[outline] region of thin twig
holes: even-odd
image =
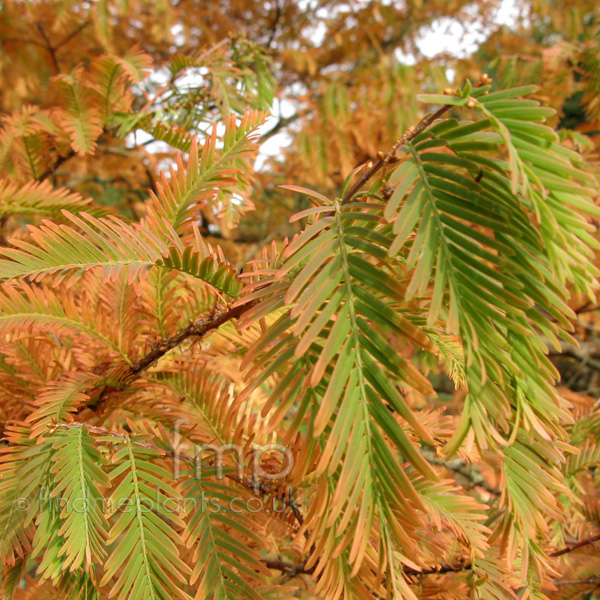
[[[54,46],[54,50],[56,51],[65,45],[85,29],[93,21],[87,20],[83,22],[64,38]]]
[[[280,571],[288,574],[293,577],[302,574],[312,574],[314,571],[314,567],[306,568],[305,563],[299,562],[295,563],[280,559],[273,559],[265,558],[260,560],[269,568]]]
[[[374,162],[367,163],[366,166],[358,180],[349,188],[343,196],[341,202],[343,204],[349,202],[354,196],[363,186],[367,182],[380,170],[394,159],[396,152],[403,144],[412,140],[418,135],[442,116],[453,106],[451,105],[444,105],[436,111],[428,115],[424,118],[415,126],[409,127],[406,131],[388,151],[382,155]]]
[[[467,562],[443,565],[426,569],[420,570],[409,567],[404,567],[403,574],[414,577],[464,572],[472,569],[472,563]],[[284,560],[272,559],[264,559],[263,563],[270,568],[284,572],[294,576],[301,574],[312,574],[315,568],[306,568],[306,562],[292,563]],[[578,543],[555,552],[548,555],[551,557],[557,557],[593,543],[600,540],[600,535],[585,539]],[[554,582],[560,585],[571,585],[600,584],[600,579],[594,578],[589,579]]]
[[[278,133],[283,129],[313,111],[313,109],[309,110],[297,112],[290,116],[284,118],[280,117],[277,122],[272,128],[261,135],[259,139],[260,143],[263,143]]]
[[[61,74],[61,70],[56,53],[56,49],[51,44],[42,25],[38,21],[37,27],[43,40],[44,40],[45,47],[50,55],[51,61],[57,74]]]
[[[472,563],[467,562],[465,563],[460,563],[444,566],[439,569],[432,569],[420,571],[416,571],[412,569],[404,569],[404,573],[412,575],[426,575],[465,571],[472,569]],[[600,534],[598,534],[587,538],[579,542],[548,554],[549,557],[555,558],[559,557],[600,541]]]
[[[266,43],[266,48],[270,48],[271,45],[274,40],[282,13],[282,10],[280,5],[279,0],[276,0],[275,4],[276,6],[275,14],[269,37]]]

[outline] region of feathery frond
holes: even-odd
[[[195,469],[201,468],[201,473],[191,472],[182,486],[182,492],[190,507],[187,526],[183,534],[186,546],[194,549],[194,567],[191,578],[191,584],[197,583],[196,600],[236,600],[241,597],[253,600],[263,600],[255,586],[271,574],[259,560],[257,550],[262,544],[260,537],[254,532],[252,520],[237,509],[236,505],[244,502],[249,496],[240,492],[239,488],[228,485],[220,478],[218,468],[205,466],[197,461]],[[250,542],[255,548],[249,547]]]
[[[179,234],[187,232],[200,207],[207,205],[213,209],[219,217],[231,208],[238,216],[253,207],[249,198],[251,177],[249,176],[247,159],[256,153],[256,129],[265,122],[267,114],[257,111],[253,111],[245,114],[238,125],[234,114],[227,119],[221,147],[218,147],[217,124],[213,126],[211,133],[206,136],[203,146],[199,149],[195,137],[192,141],[188,163],[185,167],[179,154],[177,160],[177,171],[170,167],[170,180],[163,174],[157,186],[157,195],[151,194],[151,199],[148,205],[148,228],[156,234],[163,234],[172,230]]]
[[[109,500],[109,517],[115,517],[106,542],[110,553],[104,565],[104,574],[100,585],[114,583],[110,594],[131,600],[170,600],[174,598],[190,598],[181,588],[187,581],[185,576],[190,571],[179,557],[178,547],[183,543],[173,527],[183,527],[184,523],[175,512],[169,511],[169,498],[176,503],[180,496],[169,483],[170,475],[164,467],[153,461],[161,456],[159,451],[135,444],[143,438],[119,438],[109,437],[101,441],[113,444],[116,450],[111,460],[114,466],[108,475],[114,487]]]
[[[77,226],[82,233],[71,227],[58,225],[48,221],[40,228],[30,226],[30,232],[35,244],[18,240],[13,241],[14,248],[3,248],[0,253],[11,260],[0,260],[0,279],[27,278],[39,280],[46,276],[52,276],[54,286],[66,279],[67,286],[71,285],[90,269],[101,268],[104,281],[115,280],[124,269],[128,274],[128,281],[133,282],[151,268],[161,266],[187,273],[230,295],[235,295],[235,285],[231,268],[226,264],[219,264],[209,247],[204,244],[196,230],[196,245],[185,247],[177,237],[171,238],[171,246],[142,227],[128,225],[115,217],[97,219],[85,213],[77,216],[65,212],[65,217]]]
[[[64,541],[58,556],[64,558],[63,569],[72,572],[82,567],[88,570],[92,565],[103,561],[106,554],[103,547],[107,531],[107,526],[103,511],[102,496],[99,488],[108,487],[108,478],[103,471],[104,459],[96,447],[93,439],[83,426],[59,429],[52,434],[54,452],[52,470],[53,482],[50,498],[59,498],[64,505],[60,513],[61,527],[57,533]]]
[[[63,209],[73,213],[87,211],[98,217],[101,211],[90,206],[91,199],[82,198],[80,195],[61,188],[55,189],[46,181],[40,182],[33,182],[23,185],[8,180],[0,181],[0,217],[8,214],[15,215],[23,215],[29,217],[35,216],[61,218]]]

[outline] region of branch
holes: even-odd
[[[60,155],[55,159],[54,163],[49,166],[38,178],[37,176],[37,181],[42,181],[53,175],[60,166],[69,160],[77,155],[77,152],[71,147],[66,154]],[[106,134],[110,135],[111,133],[108,129],[104,128],[101,134],[98,138],[98,143]],[[126,157],[127,153],[124,154]]]
[[[423,570],[419,570],[408,567],[403,567],[403,573],[410,576],[416,576],[435,575],[449,573],[461,572],[469,570],[473,567],[470,562],[460,562],[455,564],[443,565],[437,568],[435,567]]]
[[[427,575],[440,574],[452,572],[459,572],[469,570],[472,568],[472,563],[466,562],[443,566],[438,569],[431,569],[419,571],[408,568],[404,568],[404,573],[410,575]],[[574,544],[548,554],[549,557],[556,558],[577,550],[594,543],[600,541],[600,534],[597,534]]]
[[[49,166],[37,179],[37,181],[42,182],[50,176],[65,162],[76,155],[75,150],[71,149],[66,155],[59,156],[52,165]],[[10,215],[6,214],[0,218],[0,246],[8,246],[9,244],[3,230]]]
[[[282,9],[280,5],[278,0],[276,0],[276,9],[274,18],[269,37],[266,43],[266,48],[270,48],[271,45],[274,40],[282,13]]]
[[[395,156],[396,152],[404,143],[412,141],[416,137],[452,108],[452,105],[445,104],[436,111],[427,115],[415,126],[409,127],[405,132],[385,154],[381,153],[378,154],[378,159],[374,162],[369,161],[358,180],[346,191],[341,200],[342,204],[349,202],[354,196],[363,186],[368,181],[380,170],[388,164],[397,160]],[[474,87],[480,87],[487,84],[491,81],[487,75],[483,73]]]
[[[105,378],[112,382],[101,386],[96,396],[88,402],[85,406],[94,410],[98,410],[100,406],[106,399],[111,392],[120,391],[140,377],[142,373],[148,369],[167,353],[191,337],[195,336],[202,338],[211,331],[216,329],[227,322],[236,319],[254,304],[249,303],[217,312],[209,317],[195,320],[169,338],[163,340],[141,359],[123,371],[122,367],[114,368]]]
[[[313,109],[304,111],[297,112],[290,116],[284,118],[280,117],[275,125],[269,130],[263,134],[259,138],[259,142],[263,143],[278,133],[283,129],[289,125],[310,113]]]
[[[349,202],[362,187],[368,181],[380,170],[386,165],[395,159],[395,154],[399,147],[413,139],[447,112],[453,105],[444,105],[433,113],[431,113],[424,118],[415,126],[409,127],[405,132],[385,154],[380,153],[379,158],[374,162],[369,161],[365,166],[366,168],[362,173],[358,180],[346,191],[341,200],[342,204]]]
[[[289,223],[286,222],[276,228],[272,232],[256,242],[244,255],[241,261],[236,264],[236,271],[239,273],[242,267],[252,259],[256,253],[280,235],[285,230],[289,227]]]
[[[307,568],[305,562],[294,563],[279,559],[272,559],[266,558],[260,560],[269,568],[281,571],[285,573],[290,577],[294,577],[301,574],[313,574],[314,567]],[[408,567],[404,567],[403,571],[404,575],[415,576],[435,575],[448,573],[465,571],[471,568],[471,563],[459,563],[452,565],[441,565],[441,567],[422,570],[419,570]]]
[[[488,492],[496,496],[500,494],[500,490],[489,484],[485,479],[478,471],[474,470],[472,465],[468,465],[462,459],[454,459],[446,461],[438,457],[434,451],[422,448],[420,452],[426,460],[432,464],[445,467],[451,471],[458,473],[472,482],[474,486],[483,488]]]
[[[56,52],[56,48],[52,46],[48,38],[42,25],[39,22],[36,24],[41,36],[44,41],[45,47],[48,51],[50,55],[51,61],[57,74],[61,74],[61,69],[57,57]]]
[[[315,571],[313,567],[307,569],[304,562],[294,563],[279,559],[262,558],[261,562],[271,569],[277,570],[285,573],[291,577],[294,577],[300,574],[311,574]]]
[[[7,246],[8,242],[4,232],[4,226],[5,226],[8,219],[8,215],[3,215],[0,219],[0,246]]]
[[[84,21],[70,33],[66,36],[54,46],[54,50],[56,51],[73,39],[75,37],[93,21],[90,20]]]
[[[579,542],[549,554],[550,557],[559,557],[561,556],[577,550],[588,545],[590,545],[600,540],[600,534],[589,537]]]
[[[76,155],[76,151],[71,148],[67,153],[67,154],[59,156],[52,165],[50,165],[37,179],[39,182],[43,181],[55,173],[56,170],[64,163]]]
[[[599,350],[597,342],[582,342],[579,347],[578,347],[566,342],[561,342],[561,352],[556,352],[553,347],[548,344],[550,356],[567,356],[575,359],[596,370],[600,370],[600,360],[593,358],[593,355]]]

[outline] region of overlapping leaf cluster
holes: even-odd
[[[575,152],[561,145],[545,121],[554,112],[536,101],[532,87],[492,91],[487,78],[451,94],[421,96],[439,109],[405,134],[388,153],[352,172],[337,198],[291,185],[286,188],[310,197],[312,206],[291,218],[301,228],[297,236],[262,249],[261,257],[238,271],[199,232],[203,208],[233,224],[252,208],[250,163],[266,113],[240,109],[270,104],[270,83],[263,66],[240,72],[220,54],[175,59],[173,76],[188,68],[204,68],[206,56],[217,62],[206,89],[184,92],[177,86],[172,118],[190,117],[171,138],[158,130],[171,124],[162,112],[135,111],[133,88],[148,61],[136,52],[126,60],[109,56],[56,81],[64,106],[49,116],[27,109],[4,126],[5,172],[12,175],[0,192],[0,209],[11,215],[56,217],[29,227],[0,250],[0,412],[6,442],[0,454],[0,556],[4,564],[2,592],[6,598],[21,598],[20,583],[61,598],[167,599],[172,598],[256,599],[321,596],[328,598],[417,598],[427,593],[425,577],[477,598],[543,597],[557,568],[555,547],[583,537],[597,516],[582,499],[596,489],[598,410],[592,404],[577,411],[556,391],[557,373],[548,357],[548,345],[570,341],[570,290],[593,295],[597,274],[593,264],[596,181]],[[144,206],[144,218],[134,223],[42,182],[44,164],[21,160],[42,126],[58,152],[92,153],[104,128],[140,126],[149,115],[155,137],[189,150],[158,181]],[[470,490],[441,470],[457,454],[488,469],[497,482]],[[439,400],[426,366],[439,364],[453,376],[465,400],[452,407]],[[193,136],[211,108],[185,113],[184,102],[207,103],[206,95],[228,116],[199,142]],[[258,460],[263,477],[236,467],[254,465],[255,445],[274,443]],[[236,60],[256,66],[265,56],[245,50]],[[282,481],[264,475],[281,471],[286,462],[291,468]],[[218,447],[234,445],[234,455],[222,460]]]

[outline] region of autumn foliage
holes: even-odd
[[[600,592],[600,417],[597,337],[600,110],[600,11],[593,1],[516,1],[516,18],[503,24],[494,0],[438,2],[144,2],[49,2],[4,2],[0,8],[0,544],[1,599],[236,600],[328,599],[594,599]],[[423,34],[450,20],[480,35],[477,50],[465,57],[443,52],[430,61],[421,52]],[[278,155],[264,155],[277,139]]]

